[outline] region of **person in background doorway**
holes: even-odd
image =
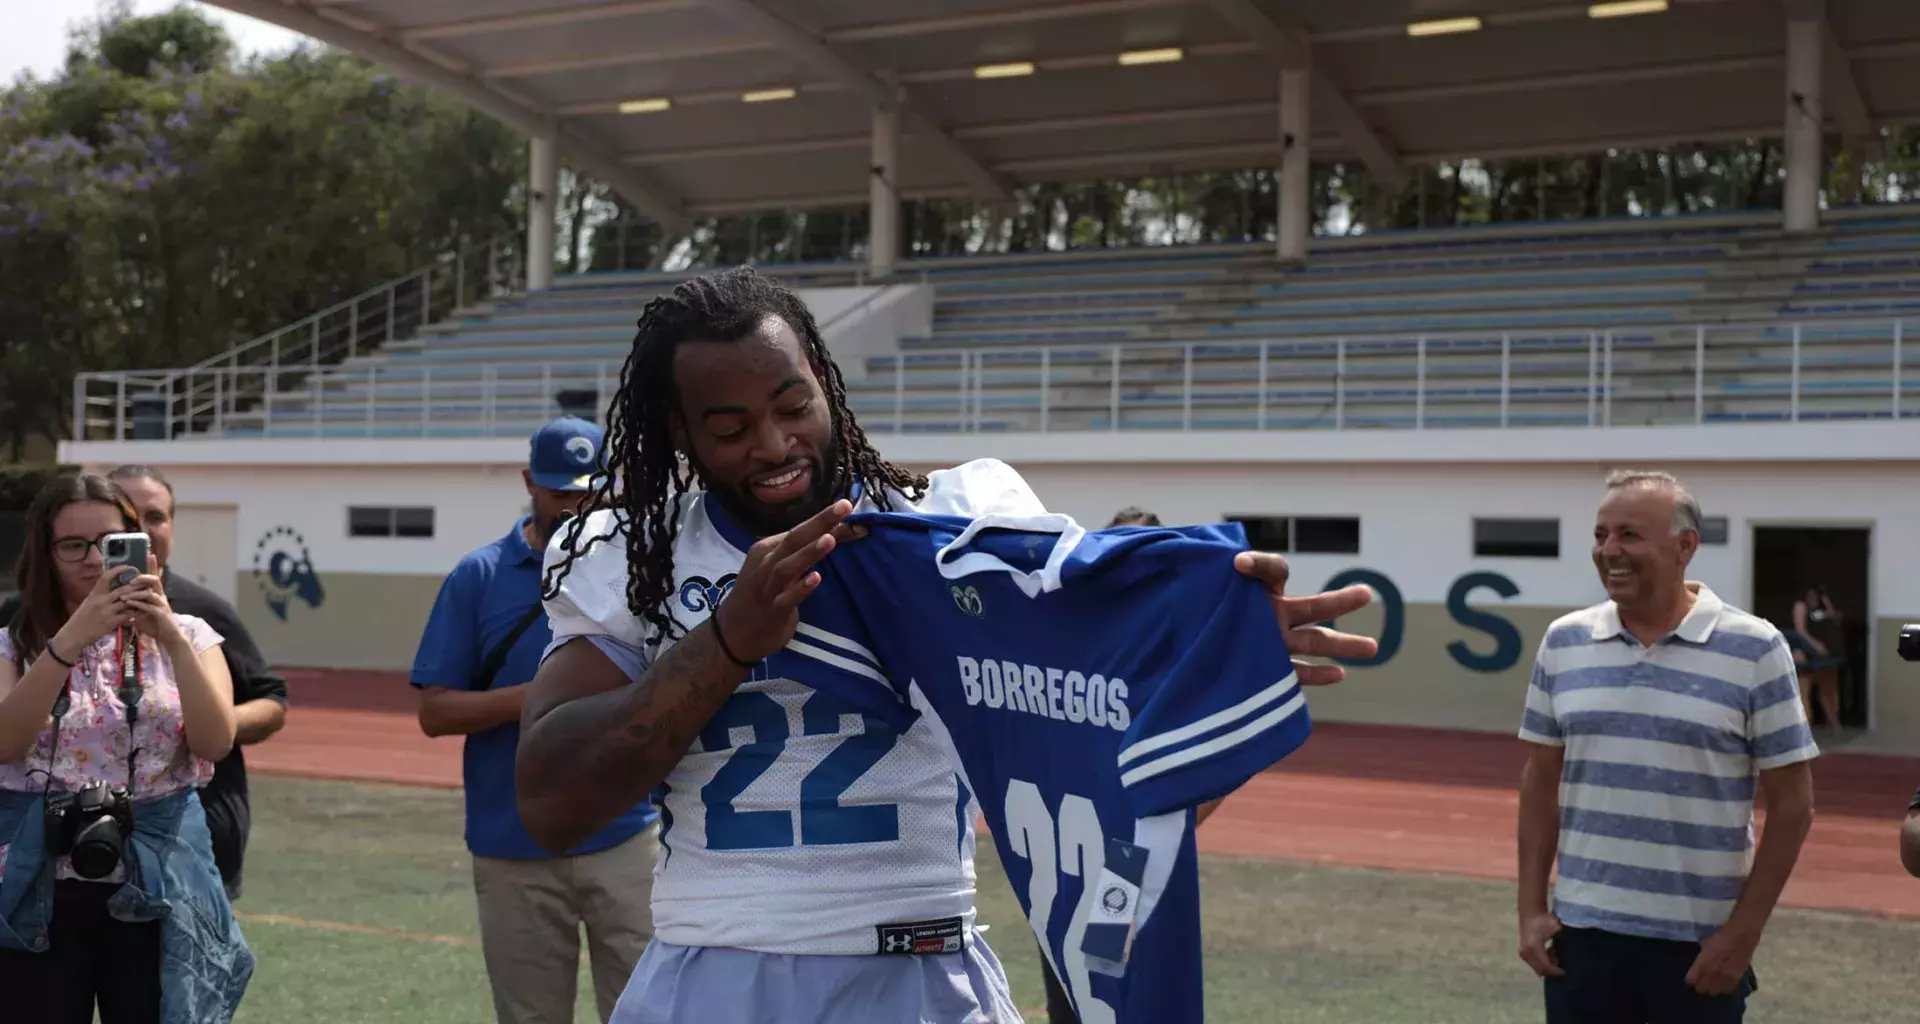
[[[410,677],[420,694],[419,723],[428,736],[465,735],[463,770],[466,804],[466,841],[472,857],[484,958],[501,1024],[560,1024],[573,1021],[582,923],[586,928],[599,1018],[606,1021],[651,936],[651,879],[658,848],[656,808],[645,799],[593,836],[557,857],[538,845],[527,832],[516,805],[515,766],[524,696],[552,636],[542,603],[541,571],[547,543],[568,517],[586,511],[602,460],[603,431],[586,420],[568,417],[549,422],[532,436],[530,462],[522,477],[533,507],[503,537],[465,556],[446,579],[431,612]]]
[[[148,466],[130,465],[114,469],[109,475],[134,505],[156,561],[166,596],[177,613],[201,618],[225,639],[222,648],[232,682],[236,737],[231,753],[216,764],[213,778],[200,793],[217,863],[230,901],[241,897],[244,857],[250,831],[250,800],[243,747],[263,742],[282,729],[286,720],[288,692],[286,680],[273,670],[240,620],[235,608],[220,596],[169,568],[173,547],[175,500],[172,486],[160,471]]]
[[[1787,637],[1797,665],[1801,697],[1809,722],[1813,720],[1813,699],[1817,691],[1825,726],[1832,730],[1840,727],[1839,675],[1843,659],[1838,654],[1842,645],[1839,616],[1824,586],[1809,587],[1792,608],[1792,628]]]
[[[1112,521],[1108,524],[1109,528],[1120,526],[1162,526],[1161,520],[1153,513],[1135,506],[1130,506],[1117,512]]]
[[[1788,644],[1774,626],[1727,604],[1685,573],[1699,545],[1700,506],[1678,481],[1665,473],[1619,472],[1610,476],[1596,518],[1592,558],[1610,600],[1555,620],[1540,643],[1518,735],[1532,747],[1521,781],[1518,839],[1518,955],[1543,979],[1547,1022],[1731,1024],[1740,1020],[1757,982],[1750,962],[1813,821],[1810,761],[1818,754],[1797,695]],[[1752,838],[1755,786],[1765,794],[1767,823],[1756,853]],[[1548,901],[1556,853],[1560,872]]]

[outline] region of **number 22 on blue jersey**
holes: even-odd
[[[1070,986],[1082,1024],[1112,1024],[1116,1019],[1114,1009],[1091,995],[1088,969],[1080,950],[1095,896],[1096,882],[1105,863],[1105,839],[1094,803],[1086,797],[1067,793],[1061,799],[1057,823],[1037,785],[1026,780],[1010,779],[1007,787],[1004,817],[1009,849],[1028,861],[1031,869],[1028,887],[1029,921],[1043,943],[1052,949],[1049,926],[1061,886],[1060,873],[1080,878],[1080,892],[1058,953],[1066,961],[1057,973]]]

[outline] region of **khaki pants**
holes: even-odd
[[[580,953],[579,928],[585,925],[599,1019],[606,1022],[652,934],[650,902],[654,863],[659,849],[657,824],[620,845],[587,855],[536,860],[472,858],[484,957],[500,1024],[572,1024]]]

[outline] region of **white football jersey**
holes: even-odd
[[[801,954],[957,951],[973,924],[975,800],[955,770],[958,757],[924,717],[902,732],[851,705],[785,678],[770,678],[763,665],[728,700],[654,795],[662,809],[662,853],[656,864],[652,901],[654,934],[669,943]],[[626,537],[590,543],[546,606],[556,647],[575,637],[602,637],[646,659],[664,654],[673,641],[649,648],[656,631],[627,608]],[[690,493],[679,502],[674,587],[666,602],[684,630],[702,622],[731,587],[753,539],[702,493]],[[1012,468],[996,460],[979,460],[931,474],[929,491],[920,503],[893,496],[894,509],[967,516],[1044,513],[1040,500]],[[584,545],[615,527],[614,512],[592,513],[580,534]],[[549,568],[565,556],[564,530],[546,553]],[[863,495],[856,509],[877,507]]]

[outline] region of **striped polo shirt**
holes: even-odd
[[[1566,748],[1559,793],[1561,823],[1553,910],[1564,925],[1654,938],[1697,942],[1726,922],[1752,864],[1756,773],[1818,756],[1800,700],[1794,663],[1782,634],[1772,624],[1726,604],[1705,586],[1689,582],[1697,601],[1679,626],[1648,648],[1625,629],[1611,600],[1562,617],[1550,626],[1538,651],[1519,735],[1525,741]]]

